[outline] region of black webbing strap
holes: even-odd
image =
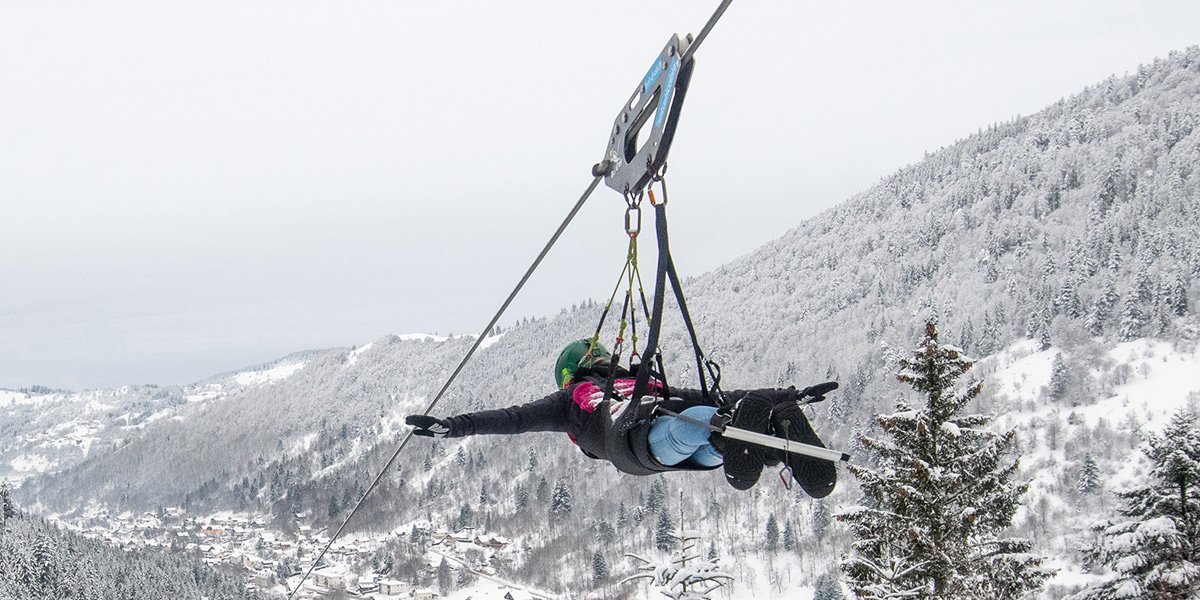
[[[658,357],[658,342],[660,333],[667,271],[670,263],[668,239],[666,230],[665,209],[660,205],[656,205],[655,209],[658,244],[658,261],[656,273],[648,336],[642,359],[643,366],[652,357]],[[650,369],[639,369],[631,398],[638,399],[645,395],[650,375]]]
[[[661,358],[658,352],[658,343],[661,327],[666,281],[669,280],[692,344],[696,359],[699,381],[704,398],[711,398],[704,367],[704,355],[688,310],[681,283],[670,253],[665,201],[665,196],[664,201],[655,205],[655,221],[659,255],[649,336],[645,348],[659,358],[662,371]],[[650,374],[647,369],[640,369],[637,378],[632,397],[639,398],[645,394]]]
[[[675,297],[692,344],[695,356],[700,384],[705,397],[709,398],[709,394],[704,369],[704,354],[700,346],[699,340],[686,303],[681,283],[672,258],[668,252],[667,256],[668,266],[667,270]],[[714,382],[714,389],[717,383]]]

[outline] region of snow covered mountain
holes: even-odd
[[[0,479],[18,483],[31,476],[65,470],[97,453],[120,447],[160,419],[183,421],[191,411],[211,401],[288,376],[303,365],[312,353],[299,353],[259,367],[250,368],[240,372],[213,377],[203,382],[186,386],[131,385],[115,389],[78,392],[57,391],[38,387],[20,390],[0,390]]]
[[[1113,508],[1110,492],[1141,469],[1136,447],[1143,431],[1154,431],[1174,408],[1200,399],[1195,369],[1200,323],[1192,314],[1200,299],[1200,171],[1200,49],[1193,48],[1094,86],[1037,114],[989,127],[904,169],[747,256],[685,284],[696,325],[708,352],[722,364],[726,387],[807,384],[838,378],[844,387],[814,413],[817,428],[831,444],[853,451],[857,434],[870,433],[872,413],[889,411],[906,389],[895,381],[896,359],[917,343],[924,319],[936,315],[945,338],[980,359],[976,373],[987,378],[979,410],[1001,415],[997,426],[1017,428],[1031,489],[1016,526],[1064,571],[1047,593],[1055,598],[1085,578],[1077,567],[1088,520]],[[120,508],[186,507],[270,511],[282,525],[299,513],[316,526],[336,525],[400,441],[403,415],[422,410],[472,342],[468,339],[407,339],[389,335],[361,348],[317,351],[177,390],[143,388],[75,395],[0,396],[0,455],[12,473],[47,472],[23,485],[20,497],[49,511],[73,511],[91,503]],[[655,518],[683,514],[713,548],[734,559],[741,589],[787,598],[831,570],[846,540],[826,516],[860,500],[848,477],[825,504],[768,482],[745,494],[727,489],[718,474],[631,478],[580,455],[561,435],[533,434],[520,438],[414,442],[355,522],[356,529],[389,529],[418,521],[476,525],[519,542],[521,559],[506,567],[510,576],[552,590],[591,588],[593,554],[652,549]],[[549,392],[552,361],[563,342],[589,334],[600,311],[593,301],[553,318],[527,320],[492,341],[464,371],[437,412],[452,412],[525,402]],[[671,319],[662,340],[677,386],[694,382],[684,327]],[[538,491],[561,482],[572,494],[573,508],[567,521],[548,513]],[[788,550],[766,548],[763,527],[771,515],[797,536]],[[1076,480],[1089,459],[1105,473],[1101,489],[1080,490]],[[601,542],[602,523],[619,530],[617,543]],[[61,432],[40,439],[33,431]]]

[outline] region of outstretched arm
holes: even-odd
[[[568,432],[568,410],[571,400],[567,390],[560,390],[541,399],[527,404],[463,414],[441,419],[416,415],[406,418],[406,422],[419,428],[415,433],[419,435],[432,435],[436,437],[459,437],[484,434],[502,434],[507,435],[541,431]],[[436,433],[442,426],[447,431],[441,436]]]

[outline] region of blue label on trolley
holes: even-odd
[[[642,87],[642,93],[644,94],[653,84],[659,77],[663,68],[661,60],[656,58],[643,80]]]
[[[654,124],[655,128],[663,126],[668,110],[668,106],[673,95],[676,80],[679,68],[679,57],[674,57],[671,62],[659,101]]]

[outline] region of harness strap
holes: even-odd
[[[655,211],[655,222],[659,256],[652,313],[650,319],[650,331],[646,347],[656,358],[661,373],[663,369],[661,353],[657,351],[661,327],[666,281],[670,281],[673,293],[690,338],[695,356],[701,392],[705,398],[713,399],[713,394],[717,396],[714,403],[719,405],[724,402],[719,386],[719,365],[712,361],[706,359],[688,309],[681,282],[670,253],[668,227],[666,212],[667,199],[665,182],[660,173],[656,178],[663,187],[663,202],[656,202],[652,190],[648,192]],[[648,381],[648,373],[639,372],[632,397],[639,398],[645,394]],[[705,370],[706,363],[708,367],[708,374],[713,376],[713,384],[711,392]]]
[[[656,228],[659,255],[656,274],[648,337],[645,347],[650,356],[656,356],[659,362],[661,372],[661,354],[658,350],[665,291],[666,275],[670,261],[669,244],[666,227],[665,206],[655,204]],[[640,398],[646,393],[649,376],[648,369],[639,369],[632,397]],[[642,363],[647,362],[644,355]]]

